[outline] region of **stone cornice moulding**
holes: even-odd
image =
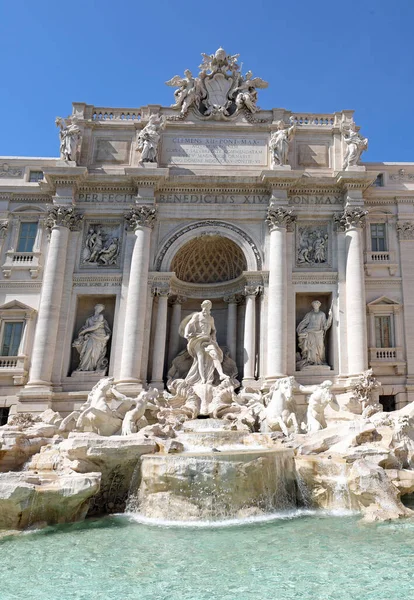
[[[129,178],[132,183],[138,190],[143,187],[157,189],[161,183],[169,178],[169,168],[161,168],[150,166],[141,166],[139,167],[125,167],[125,175]],[[146,165],[151,163],[145,163]]]
[[[57,187],[72,187],[76,190],[78,185],[87,178],[88,170],[86,167],[70,166],[61,165],[63,166],[49,167],[43,168],[45,183],[40,182],[39,184],[42,190],[47,192],[56,190]],[[60,163],[65,161],[56,161]]]
[[[380,172],[356,171],[341,171],[335,173],[336,182],[346,191],[351,190],[359,190],[364,191],[373,184]]]

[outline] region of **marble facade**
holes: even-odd
[[[111,333],[106,345],[107,373],[123,393],[134,393],[149,385],[163,390],[172,361],[187,345],[179,333],[179,324],[206,299],[211,300],[218,344],[236,363],[243,387],[269,390],[279,377],[294,376],[303,387],[331,380],[336,394],[347,393],[359,375],[370,367],[381,383],[377,396],[393,396],[398,409],[414,398],[414,163],[361,163],[360,158],[368,143],[353,121],[353,111],[319,114],[296,113],[283,109],[259,109],[257,99],[267,82],[241,73],[236,57],[220,51],[205,57],[198,76],[175,77],[167,84],[178,87],[172,107],[108,108],[74,102],[71,118],[59,120],[61,158],[0,157],[0,406],[15,412],[41,412],[49,407],[66,414],[81,406],[103,372],[77,370],[79,355],[72,346],[80,329],[98,304],[104,306]],[[324,338],[326,364],[297,369],[299,348],[296,329],[316,300],[326,315],[332,306],[332,322]],[[305,395],[298,394],[298,402],[305,405]],[[280,141],[276,134],[286,131],[285,139]]]

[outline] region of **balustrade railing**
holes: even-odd
[[[104,108],[94,107],[92,114],[92,121],[141,121],[141,111],[137,109],[108,109]]]
[[[370,361],[381,361],[385,362],[402,361],[403,359],[402,352],[402,348],[398,347],[391,347],[387,348],[370,348]]]
[[[336,125],[335,118],[332,114],[299,114],[295,113],[291,115],[291,121],[296,125],[303,126],[326,127],[332,127]]]

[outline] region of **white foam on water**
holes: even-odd
[[[158,527],[195,528],[215,528],[236,527],[282,520],[288,520],[310,516],[325,517],[345,517],[359,515],[357,511],[343,509],[338,510],[304,509],[300,508],[277,512],[265,515],[258,515],[249,517],[218,520],[193,521],[187,520],[182,521],[159,519],[146,517],[138,513],[118,513],[113,516],[124,518],[141,524]]]

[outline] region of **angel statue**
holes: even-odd
[[[181,115],[184,116],[193,104],[199,104],[206,95],[200,79],[193,77],[191,71],[187,69],[184,73],[185,79],[177,75],[170,80],[166,82],[166,85],[179,88],[174,93],[176,102],[170,107],[177,109],[181,108]]]
[[[276,166],[283,166],[288,164],[288,159],[289,143],[295,131],[295,125],[287,126],[284,121],[280,120],[276,123],[277,129],[272,135],[270,139],[269,146],[272,162],[272,169]]]
[[[81,131],[77,124],[77,118],[73,116],[65,120],[61,117],[56,117],[55,122],[56,126],[60,127],[59,135],[60,139],[60,159],[67,161],[76,161],[76,154],[81,135]]]
[[[364,138],[358,131],[358,129],[353,119],[348,126],[342,124],[341,130],[343,134],[343,138],[347,146],[343,164],[343,170],[347,170],[349,167],[357,165],[363,151],[367,150],[368,146],[368,138]]]
[[[244,80],[240,75],[238,85],[235,89],[232,95],[235,99],[237,109],[239,110],[245,107],[252,113],[258,112],[259,108],[257,105],[257,93],[256,88],[263,89],[268,87],[268,83],[260,78],[252,78],[252,71],[249,70],[246,74]]]
[[[165,128],[166,120],[164,116],[156,115],[151,115],[147,124],[137,135],[137,150],[141,152],[141,157],[140,162],[141,164],[145,162],[157,163],[157,158],[158,146],[161,136],[161,131]]]

